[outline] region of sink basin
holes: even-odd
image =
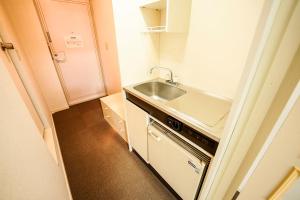
[[[172,100],[181,96],[185,94],[187,92],[183,90],[174,86],[160,82],[156,81],[154,82],[149,82],[138,85],[134,87],[134,89],[152,98],[157,100],[168,101]]]

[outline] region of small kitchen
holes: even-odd
[[[188,199],[200,199],[200,190],[204,195],[208,181],[208,173],[213,171],[212,163],[220,142],[236,90],[242,74],[247,55],[259,18],[252,18],[246,29],[241,29],[236,33],[234,29],[218,30],[228,32],[230,38],[219,34],[215,30],[225,21],[214,21],[215,25],[206,24],[203,16],[206,11],[201,9],[201,2],[195,1],[155,1],[139,1],[135,6],[120,2],[113,4],[115,14],[114,19],[116,31],[116,39],[123,92],[100,98],[104,118],[113,128],[128,144],[129,151],[135,153],[156,175],[160,177],[177,198]],[[243,24],[242,20],[231,21],[238,13],[231,12],[228,16],[227,26],[237,27]],[[210,13],[211,17],[218,18],[219,13]],[[132,23],[129,28],[123,24]],[[257,8],[262,9],[261,5],[256,4]],[[132,18],[128,19],[129,11]],[[242,45],[237,41],[243,41]]]
[[[212,1],[198,0],[50,0],[2,0],[0,4],[0,23],[1,63],[1,74],[19,96],[3,93],[3,98],[10,109],[3,109],[8,117],[4,117],[6,132],[12,142],[4,143],[14,156],[8,156],[6,170],[11,174],[20,176],[21,183],[8,176],[9,186],[0,192],[0,197],[10,195],[11,199],[73,199],[77,200],[116,199],[129,200],[133,199],[236,200],[240,194],[243,200],[254,194],[241,193],[243,187],[249,186],[246,191],[252,193],[259,184],[247,184],[260,161],[255,161],[279,117],[300,76],[298,38],[294,32],[299,29],[300,3],[294,0],[285,1],[253,0]],[[278,180],[266,185],[276,189]],[[271,195],[271,191],[264,188],[263,196]],[[18,134],[24,133],[18,141],[12,133]]]

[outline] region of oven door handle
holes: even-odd
[[[199,168],[192,162],[194,161],[188,160],[188,164],[192,167],[193,167],[196,173],[198,174],[202,172],[205,166],[205,165],[201,160],[201,167]]]
[[[161,137],[155,134],[155,132],[154,134],[152,130],[148,130],[149,135],[153,138],[158,142],[161,141]]]

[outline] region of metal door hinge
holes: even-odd
[[[0,42],[1,49],[4,51],[7,49],[7,50],[12,49],[14,49],[14,47],[12,43],[10,43]]]
[[[237,199],[239,195],[241,193],[237,190],[232,198],[232,200],[237,200]]]

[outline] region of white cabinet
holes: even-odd
[[[127,131],[129,138],[129,143],[140,156],[146,161],[148,161],[147,144],[147,134],[148,118],[148,114],[144,111],[132,103],[127,100],[126,101],[126,113],[127,119],[126,123],[127,127]]]
[[[140,6],[144,19],[146,25],[144,29],[145,32],[187,32],[189,23],[191,4],[191,0],[141,0]]]
[[[152,126],[150,125],[148,135],[148,147],[149,163],[168,183],[184,200],[194,200],[199,184],[201,178],[205,167],[205,164],[200,161],[194,156],[180,146],[164,134],[162,133]]]
[[[121,93],[117,93],[112,95],[104,97],[100,99],[104,118],[117,133],[127,142],[128,140],[125,125],[125,118],[124,114],[125,110],[124,101],[123,95]]]

